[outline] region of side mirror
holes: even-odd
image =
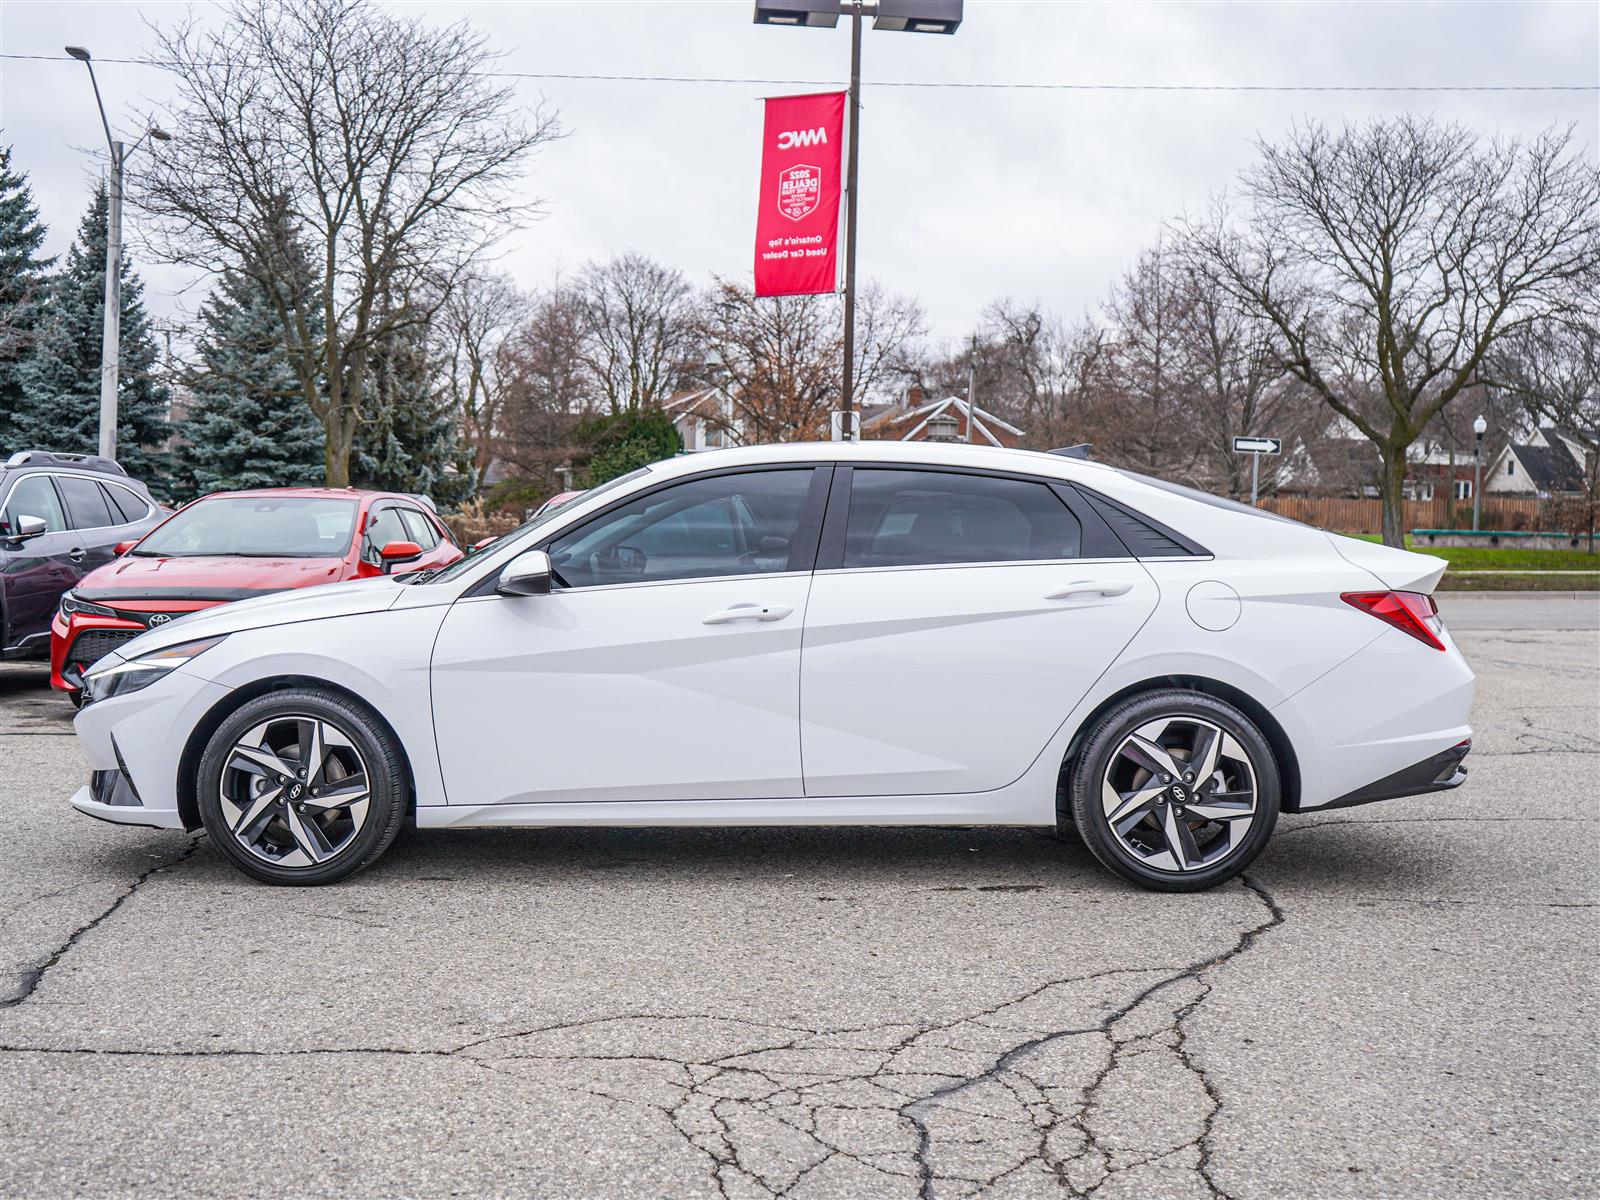
[[[526,596],[551,594],[552,586],[552,568],[549,556],[544,550],[532,550],[519,555],[503,568],[498,580],[497,591],[502,594]]]
[[[126,554],[137,544],[137,540],[126,540],[118,543],[113,547],[113,554],[119,557]]]
[[[481,539],[473,543],[471,547],[472,551],[478,551],[483,549],[499,539],[495,536],[490,536]]]
[[[412,541],[396,540],[385,544],[380,551],[380,557],[385,575],[391,573],[396,566],[421,558],[423,551],[420,545]]]
[[[22,514],[16,518],[16,531],[10,535],[13,539],[20,541],[43,535],[47,530],[47,521],[43,518]]]

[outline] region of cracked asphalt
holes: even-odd
[[[64,706],[32,665],[0,670],[0,1195],[742,1197],[1592,1197],[1600,1195],[1600,961],[1596,768],[1600,766],[1600,604],[1593,598],[1506,599],[1446,593],[1442,610],[1480,677],[1470,781],[1458,792],[1285,820],[1245,880],[1199,896],[1148,895],[1106,877],[1078,845],[1019,830],[484,830],[421,834],[346,886],[282,891],[255,886],[222,863],[201,837],[98,825],[65,806],[85,773]]]

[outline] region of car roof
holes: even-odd
[[[650,469],[658,479],[716,468],[787,462],[879,462],[942,466],[967,466],[991,470],[1010,471],[1066,479],[1094,480],[1115,469],[1091,461],[1038,451],[958,443],[884,441],[871,440],[858,442],[812,442],[758,445],[688,453],[653,464]]]
[[[196,502],[218,498],[233,498],[253,496],[270,496],[292,498],[321,498],[350,499],[370,502],[380,499],[403,500],[417,503],[417,497],[407,494],[351,488],[315,487],[308,486],[246,489],[219,491],[197,498]]]

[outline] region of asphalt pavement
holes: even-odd
[[[1600,766],[1600,598],[1448,595],[1440,605],[1480,678],[1470,781],[1455,793],[1286,819],[1245,880],[1194,897],[1146,894],[1105,876],[1077,844],[1018,830],[474,830],[420,834],[349,884],[317,891],[261,888],[224,865],[202,837],[99,825],[65,805],[85,774],[65,707],[33,666],[0,670],[0,1196],[109,1196],[968,1197],[1600,1197],[1600,958],[1596,771]]]

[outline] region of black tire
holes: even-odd
[[[286,886],[315,886],[338,882],[371,865],[390,847],[410,813],[410,795],[402,753],[388,727],[365,706],[339,693],[314,687],[298,687],[272,692],[249,701],[228,717],[213,734],[200,761],[196,781],[200,818],[213,844],[234,866],[261,882]],[[343,735],[364,765],[367,799],[362,824],[327,858],[308,865],[279,865],[250,850],[234,832],[223,810],[223,773],[238,741],[254,728],[276,721],[290,722],[298,718],[313,718]]]
[[[1281,802],[1280,772],[1272,748],[1255,723],[1235,706],[1208,694],[1174,688],[1142,693],[1119,704],[1103,715],[1089,732],[1071,770],[1068,788],[1071,815],[1079,837],[1102,865],[1124,879],[1156,891],[1191,892],[1209,889],[1242,873],[1261,852],[1274,829]],[[1216,823],[1200,818],[1184,823],[1203,837],[1227,837],[1226,844],[1213,840],[1215,859],[1183,870],[1158,868],[1141,857],[1133,843],[1142,837],[1151,840],[1153,861],[1162,857],[1154,837],[1171,840],[1160,834],[1169,808],[1176,815],[1188,811],[1172,797],[1183,797],[1182,779],[1172,779],[1178,791],[1164,793],[1153,810],[1126,842],[1113,827],[1102,798],[1108,770],[1127,771],[1129,762],[1118,753],[1137,730],[1168,719],[1180,730],[1186,720],[1219,728],[1243,751],[1253,780],[1254,808],[1248,818]],[[1135,775],[1136,788],[1156,788],[1165,777],[1152,774],[1141,780]],[[1238,778],[1243,770],[1234,756],[1219,769]],[[1184,751],[1179,747],[1171,757],[1182,766]],[[1187,804],[1206,802],[1190,792]]]

